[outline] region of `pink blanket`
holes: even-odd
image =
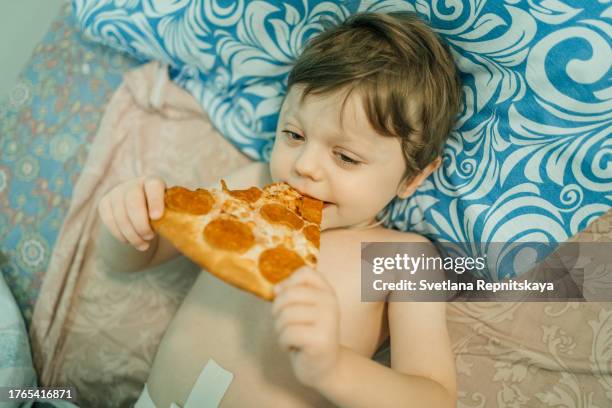
[[[105,193],[122,181],[145,174],[161,175],[168,185],[181,185],[193,188],[208,185],[249,160],[241,154],[213,129],[206,115],[193,97],[169,81],[165,67],[151,63],[126,74],[122,84],[112,97],[91,147],[89,156],[74,190],[72,203],[59,235],[34,312],[30,333],[35,364],[41,385],[74,385],[80,395],[79,402],[85,406],[128,406],[137,395],[145,381],[158,344],[170,320],[193,281],[199,269],[183,258],[142,273],[128,274],[113,273],[100,261],[95,243],[99,225],[98,202]]]

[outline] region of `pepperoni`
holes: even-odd
[[[258,187],[252,187],[246,190],[230,190],[229,193],[232,196],[241,200],[251,203],[258,201],[262,194],[262,192]]]
[[[322,216],[323,202],[319,200],[304,196],[301,203],[301,213],[302,217],[308,221],[318,224],[320,224]]]
[[[206,240],[209,244],[217,248],[240,253],[244,253],[255,244],[255,238],[250,226],[233,218],[217,218],[210,222],[205,228],[203,233]]]
[[[270,223],[283,224],[293,229],[300,229],[304,223],[300,217],[291,211],[279,204],[272,203],[263,205],[260,210],[260,214]]]
[[[303,233],[307,240],[311,242],[317,248],[319,248],[320,244],[320,229],[317,227],[313,225],[308,225],[303,229]]]
[[[167,207],[173,210],[190,213],[196,215],[203,215],[209,213],[215,202],[214,198],[210,192],[204,189],[198,189],[194,191],[181,187],[176,186],[166,190],[165,199],[165,203]]]
[[[255,187],[251,187],[245,190],[229,190],[224,180],[221,180],[222,187],[223,191],[224,191],[234,197],[239,199],[250,203],[254,203],[259,200],[263,193],[259,188]]]
[[[282,246],[278,246],[264,251],[263,251],[259,258],[259,268],[263,277],[272,283],[276,283],[288,277],[297,269],[305,264],[301,256],[295,252]]]

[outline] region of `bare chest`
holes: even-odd
[[[279,347],[272,312],[272,303],[235,288],[202,271],[169,327],[159,348],[149,381],[153,398],[161,388],[155,384],[165,384],[166,389],[171,388],[170,395],[157,394],[165,402],[164,397],[177,403],[188,395],[203,366],[209,359],[213,359],[221,366],[234,374],[234,380],[223,400],[229,406],[242,406],[246,402],[253,403],[254,394],[266,399],[258,402],[268,407],[272,401],[275,406],[325,406],[326,402],[317,392],[301,385],[293,375],[288,354]],[[318,268],[335,290],[340,310],[340,341],[342,345],[368,357],[373,354],[386,335],[384,327],[384,304],[360,302],[359,247],[339,248],[327,241],[324,233]],[[182,372],[182,378],[172,376],[171,371]]]

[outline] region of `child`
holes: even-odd
[[[226,284],[207,273],[200,274],[165,333],[154,360],[149,378],[135,407],[202,406],[201,397],[221,400],[225,407],[299,407],[312,406],[381,407],[385,406],[454,407],[457,399],[454,361],[446,328],[445,303],[407,302],[360,302],[360,245],[361,241],[428,242],[421,236],[378,227],[375,216],[395,197],[407,198],[441,163],[440,154],[460,105],[460,85],[451,55],[431,30],[414,15],[407,13],[381,14],[363,13],[323,32],[309,43],[289,75],[288,94],[283,101],[270,163],[254,163],[226,177],[229,188],[238,189],[282,180],[306,194],[324,201],[320,255],[317,269],[302,268],[276,287],[277,296],[272,304]],[[164,262],[180,254],[164,239],[154,235],[148,221],[162,216],[165,183],[157,177],[143,177],[117,186],[100,201],[99,212],[104,226],[102,232],[141,250],[126,259],[125,270],[141,270]],[[391,368],[385,367],[370,358],[388,336],[391,340]]]

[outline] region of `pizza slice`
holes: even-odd
[[[180,186],[168,188],[165,192],[165,210],[161,219],[151,221],[153,228],[172,243],[180,251],[197,264],[224,281],[267,300],[274,299],[273,287],[303,265],[315,267],[319,250],[320,228],[323,202],[301,194],[286,183],[273,183],[261,189],[254,187],[244,190],[229,190],[222,179],[220,189],[198,189],[194,191]]]

